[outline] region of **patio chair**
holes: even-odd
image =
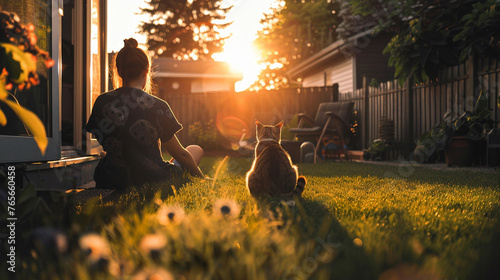
[[[299,114],[298,127],[289,130],[296,135],[294,136],[299,139],[309,139],[313,138],[316,142],[314,158],[314,163],[316,163],[321,144],[326,138],[337,139],[337,143],[341,143],[342,148],[346,159],[348,158],[347,153],[347,144],[346,140],[350,134],[350,123],[353,110],[354,102],[328,102],[319,104],[315,119],[305,114]],[[306,122],[313,126],[310,127],[304,127]]]

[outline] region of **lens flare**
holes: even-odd
[[[248,125],[244,121],[239,118],[234,116],[230,116],[222,117],[218,114],[216,122],[216,125],[220,133],[227,139],[232,143],[238,143],[246,134],[249,130]]]

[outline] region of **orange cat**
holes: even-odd
[[[249,191],[253,197],[257,197],[266,195],[271,196],[300,196],[304,190],[306,184],[306,180],[304,176],[298,176],[298,171],[297,166],[293,165],[290,157],[286,151],[281,147],[281,129],[284,123],[282,122],[274,126],[263,125],[256,120],[256,137],[258,142],[255,148],[255,158],[251,170],[247,173],[246,180],[246,184]]]

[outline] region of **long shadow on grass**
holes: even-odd
[[[473,265],[473,268],[470,273],[465,279],[498,279],[500,275],[500,255],[498,251],[500,247],[500,221],[497,221],[496,226],[496,230],[492,234],[492,238],[487,247],[483,247],[479,252],[479,258],[477,262]]]
[[[419,184],[445,185],[445,188],[430,188],[431,191],[442,191],[448,188],[466,188],[480,191],[486,189],[493,191],[496,196],[500,197],[499,185],[500,179],[498,172],[479,172],[462,169],[452,170],[437,170],[416,166],[407,166],[401,167],[397,166],[366,164],[350,162],[328,162],[315,165],[303,164],[299,166],[301,174],[323,178],[346,177],[372,177],[380,179],[398,179]],[[452,240],[458,245],[463,246],[463,242],[468,242],[466,246],[471,246],[471,250],[476,250],[478,258],[476,261],[463,264],[471,270],[460,267],[460,271],[467,271],[467,273],[457,276],[464,279],[496,279],[500,273],[498,249],[500,244],[500,224],[493,218],[489,220],[495,222],[492,235],[486,232],[470,232],[464,229]],[[491,215],[498,218],[499,208],[495,208],[480,215]],[[386,214],[380,211],[376,214],[389,217],[394,212],[396,217],[402,218],[406,215],[396,214],[393,210]],[[452,203],[449,210],[462,209],[460,202]],[[442,248],[438,245],[430,254],[440,256]],[[419,258],[415,259],[404,257],[402,261],[411,263],[418,262]],[[477,236],[478,242],[471,243],[468,234],[473,234]],[[400,220],[399,225],[409,225],[411,221]],[[377,274],[379,269],[373,266],[367,266]],[[448,256],[447,262],[453,262],[455,258]],[[443,233],[438,231],[434,234],[442,238]],[[339,225],[333,224],[338,232]],[[303,201],[306,205],[313,202]],[[444,271],[454,275],[452,271]],[[404,228],[398,231],[404,232]],[[412,232],[411,228],[406,232]],[[425,258],[427,252],[423,254]],[[347,235],[347,243],[349,238]],[[405,273],[412,273],[407,271]]]
[[[294,224],[303,243],[306,247],[304,255],[300,256],[296,266],[288,271],[283,275],[282,279],[373,279],[376,273],[372,262],[365,252],[361,244],[353,242],[353,238],[325,206],[313,200],[300,198],[295,200],[294,206],[285,206],[284,215],[285,220]],[[279,205],[279,202],[273,201],[260,202],[261,207],[269,207],[269,203],[274,206]],[[279,212],[280,207],[271,207],[272,209]]]

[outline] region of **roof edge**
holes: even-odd
[[[302,61],[292,68],[285,73],[289,76],[289,78],[293,79],[299,76],[303,73],[313,68],[327,60],[340,54],[343,53],[346,55],[342,50],[349,44],[361,37],[369,35],[374,31],[374,29],[370,29],[352,36],[347,39],[347,41],[340,39],[316,53]]]
[[[153,74],[153,78],[169,77],[184,78],[225,78],[242,79],[244,75],[233,74],[235,75],[228,75],[208,74],[189,73],[171,72],[157,72]]]

